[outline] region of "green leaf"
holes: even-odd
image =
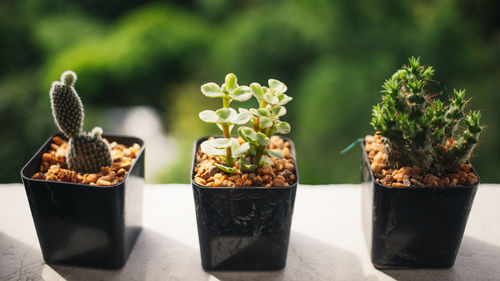
[[[249,112],[251,111],[245,108],[238,108],[238,112],[241,113],[245,113],[252,114]]]
[[[231,98],[237,101],[239,101],[241,102],[249,100],[252,96],[252,94],[250,88],[246,86],[239,86],[230,95]]]
[[[287,91],[287,86],[283,83],[278,80],[274,79],[269,79],[268,82],[269,87],[276,93],[283,93]]]
[[[258,116],[263,117],[270,117],[271,115],[270,111],[268,109],[264,108],[261,108],[257,109],[257,112]]]
[[[238,170],[234,168],[223,165],[216,163],[215,166],[221,170],[227,173],[232,174],[237,172]]]
[[[224,138],[219,138],[215,139],[209,140],[207,142],[212,146],[219,149],[224,148],[226,148],[232,145],[233,144],[233,140],[232,139]]]
[[[234,73],[230,73],[226,75],[225,80],[226,89],[229,91],[231,91],[238,86],[237,83],[237,78]]]
[[[279,101],[278,97],[275,96],[269,93],[265,93],[267,94],[264,94],[264,100],[269,104],[273,105],[278,103]]]
[[[278,150],[264,150],[264,153],[267,155],[276,159],[280,159],[284,158],[284,154],[280,151]]]
[[[256,140],[259,145],[264,146],[268,145],[270,141],[270,140],[265,134],[258,132],[260,133],[256,133]]]
[[[250,108],[249,111],[251,114],[258,117],[259,115],[258,111],[256,110],[258,109]]]
[[[239,125],[243,125],[249,122],[251,118],[251,116],[249,113],[244,112],[234,115],[230,122],[232,124]]]
[[[293,98],[290,97],[284,94],[281,94],[277,96],[278,100],[277,104],[280,105],[284,105],[291,101]]]
[[[260,84],[258,83],[251,83],[250,86],[253,96],[255,96],[258,100],[263,99],[264,93],[262,88]]]
[[[272,108],[272,112],[275,118],[276,117],[280,117],[285,115],[286,113],[287,112],[285,107],[283,106],[274,106],[276,107]]]
[[[273,121],[268,117],[261,117],[260,120],[260,128],[268,128],[272,126],[273,125]]]
[[[248,142],[246,142],[241,145],[239,145],[238,141],[235,139],[236,142],[234,146],[233,144],[232,151],[234,159],[235,158],[239,158],[247,153],[250,148],[250,146]]]
[[[261,162],[258,164],[261,166],[265,165],[263,164],[268,164],[272,166],[274,165],[274,162],[270,159],[267,157],[265,156],[261,158]]]
[[[199,118],[203,121],[209,123],[216,123],[218,119],[218,118],[214,111],[210,110],[205,110],[199,113]]]
[[[213,98],[222,97],[226,96],[225,95],[222,91],[221,89],[216,83],[210,82],[211,83],[207,83],[201,86],[201,91],[205,96]]]
[[[257,135],[255,131],[251,128],[247,127],[240,127],[238,130],[239,135],[246,141],[256,144],[257,144]]]
[[[249,152],[248,150],[248,154],[249,154],[253,156],[257,155],[256,154],[256,151],[255,146],[251,146]]]
[[[231,120],[236,113],[236,112],[234,109],[230,108],[222,108],[215,111],[215,113],[217,116],[217,122],[220,123],[230,123]]]
[[[258,167],[257,166],[250,163],[247,159],[243,157],[242,159],[241,157],[238,164],[241,170],[246,171],[256,171],[254,170]]]
[[[290,126],[287,122],[283,122],[279,121],[281,122],[277,122],[275,126],[276,133],[281,134],[287,134],[291,131],[291,127]]]
[[[226,151],[227,150],[214,147],[209,141],[210,140],[207,140],[202,143],[201,142],[200,148],[204,153],[213,156],[224,156],[226,155]]]

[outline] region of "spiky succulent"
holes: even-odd
[[[102,166],[110,166],[112,162],[110,147],[101,137],[102,131],[101,127],[95,127],[90,134],[83,131],[84,112],[81,100],[74,88],[77,77],[73,71],[65,71],[61,76],[60,81],[53,82],[49,93],[53,117],[56,124],[60,131],[69,139],[66,160],[69,169],[81,172],[98,172]]]
[[[389,167],[394,168],[417,165],[425,171],[436,171],[440,174],[453,171],[470,158],[478,143],[480,134],[483,129],[480,125],[480,111],[466,111],[465,90],[454,90],[446,103],[438,98],[439,94],[429,93],[425,88],[431,81],[435,70],[430,66],[424,66],[420,64],[420,58],[412,58],[408,60],[410,65],[404,66],[382,85],[382,101],[373,108],[371,125],[383,138],[384,150],[388,155]]]
[[[213,156],[220,156],[226,164],[215,164],[220,169],[229,173],[235,173],[238,169],[252,171],[266,163],[273,164],[265,155],[276,158],[283,158],[282,152],[266,149],[272,135],[276,133],[288,133],[291,127],[288,123],[280,121],[279,117],[286,114],[286,110],[283,105],[293,99],[284,94],[287,89],[286,85],[274,79],[269,79],[269,87],[263,87],[256,83],[252,83],[251,87],[238,85],[236,76],[231,73],[226,75],[224,84],[220,87],[214,83],[208,83],[201,86],[201,91],[205,96],[215,98],[222,98],[224,107],[215,111],[207,110],[200,112],[199,116],[201,120],[210,123],[215,123],[223,132],[224,137],[205,141],[199,146],[204,153]],[[259,109],[249,109],[239,108],[238,112],[229,106],[233,100],[242,102],[250,99],[253,95],[259,103]],[[244,125],[249,123],[251,127],[243,126],[238,129],[239,134],[245,142],[241,145],[237,139],[231,137],[231,131],[235,125]]]

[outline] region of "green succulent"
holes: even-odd
[[[199,146],[204,153],[213,156],[220,156],[224,161],[226,165],[216,164],[218,168],[228,173],[235,173],[239,170],[233,166],[237,163],[240,170],[253,171],[265,163],[274,163],[264,155],[275,158],[284,158],[281,152],[267,149],[271,136],[276,133],[285,134],[290,132],[290,125],[278,119],[287,113],[284,105],[293,99],[284,94],[287,89],[286,85],[275,79],[269,79],[269,87],[263,87],[256,83],[252,83],[250,87],[238,85],[236,76],[231,73],[226,75],[224,84],[220,86],[212,82],[201,85],[201,91],[205,96],[213,98],[221,98],[223,107],[215,111],[207,110],[200,112],[199,116],[202,121],[209,123],[215,123],[222,131],[224,137],[205,141]],[[241,102],[249,100],[253,95],[259,103],[259,109],[249,109],[241,108],[237,111],[230,107],[232,100]],[[239,126],[238,133],[245,142],[241,145],[236,138],[230,136],[235,125]],[[244,126],[247,124],[252,127]]]
[[[420,64],[420,58],[411,57],[408,65],[403,67],[382,85],[382,101],[373,107],[371,125],[383,138],[384,150],[388,155],[388,161],[391,168],[417,165],[425,171],[436,171],[440,174],[451,172],[470,159],[473,151],[477,146],[482,129],[479,121],[481,116],[479,111],[466,111],[465,90],[454,90],[447,103],[440,101],[439,94],[429,93],[425,88],[431,81],[435,70],[430,66],[424,66]]]
[[[279,159],[283,158],[283,154],[278,151],[266,149],[270,141],[270,137],[275,133],[282,134],[286,134],[290,132],[291,128],[287,122],[281,121],[279,118],[285,115],[287,111],[284,105],[293,99],[286,95],[287,88],[285,84],[275,79],[269,79],[268,83],[269,87],[262,86],[257,83],[252,83],[250,87],[253,95],[257,100],[259,104],[259,109],[252,108],[248,110],[244,109],[239,110],[243,112],[247,112],[252,116],[250,121],[251,127],[240,127],[238,133],[245,141],[249,143],[251,148],[249,151],[253,159],[253,163],[242,163],[242,167],[249,170],[253,170],[265,163],[273,164],[267,157],[262,157],[265,155]]]

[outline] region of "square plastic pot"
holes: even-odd
[[[42,160],[42,155],[49,150],[52,137],[50,137],[35,155],[24,167],[21,172],[21,177],[24,184],[38,238],[44,259],[47,264],[66,264],[82,266],[109,268],[118,268],[124,265],[141,231],[143,190],[144,182],[144,156],[145,150],[144,143],[140,138],[111,135],[104,135],[110,142],[114,141],[128,146],[138,143],[142,147],[127,175],[123,181],[113,186],[94,186],[82,184],[32,179],[31,176],[39,170]]]
[[[296,183],[288,187],[205,187],[193,182],[194,169],[196,162],[196,153],[201,142],[208,138],[201,138],[194,144],[194,157],[191,175],[191,181],[194,195],[202,265],[205,270],[280,270],[286,265],[287,254],[296,190],[299,181],[296,162],[295,167]],[[291,151],[295,162],[294,144],[287,139],[292,144]]]
[[[377,268],[443,268],[452,267],[455,261],[465,229],[467,221],[479,183],[472,186],[458,187],[386,187],[375,181],[367,154],[362,143],[362,164],[361,171],[362,175],[363,219],[365,234],[371,254],[372,263]]]

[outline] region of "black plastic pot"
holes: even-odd
[[[375,181],[370,165],[367,153],[362,142],[362,171],[363,222],[368,245],[371,251],[371,258],[373,265],[377,268],[445,268],[453,266],[461,242],[468,217],[478,185],[462,187],[386,187]]]
[[[65,264],[109,268],[118,268],[124,265],[141,230],[142,212],[142,203],[144,180],[144,143],[140,138],[110,135],[104,135],[110,142],[115,141],[121,144],[128,145],[139,144],[142,148],[124,180],[116,185],[106,187],[35,179],[30,177],[39,170],[43,153],[48,151],[52,137],[48,139],[42,147],[20,172],[26,191],[40,245],[45,262],[49,264]]]
[[[194,196],[199,237],[202,265],[205,270],[275,270],[282,269],[286,263],[292,217],[297,185],[299,181],[296,162],[295,169],[296,183],[288,187],[205,187],[193,182],[194,169],[196,162],[196,152],[201,142],[208,138],[201,138],[194,144],[194,157],[191,178]],[[291,151],[295,160],[295,153],[292,142]]]

